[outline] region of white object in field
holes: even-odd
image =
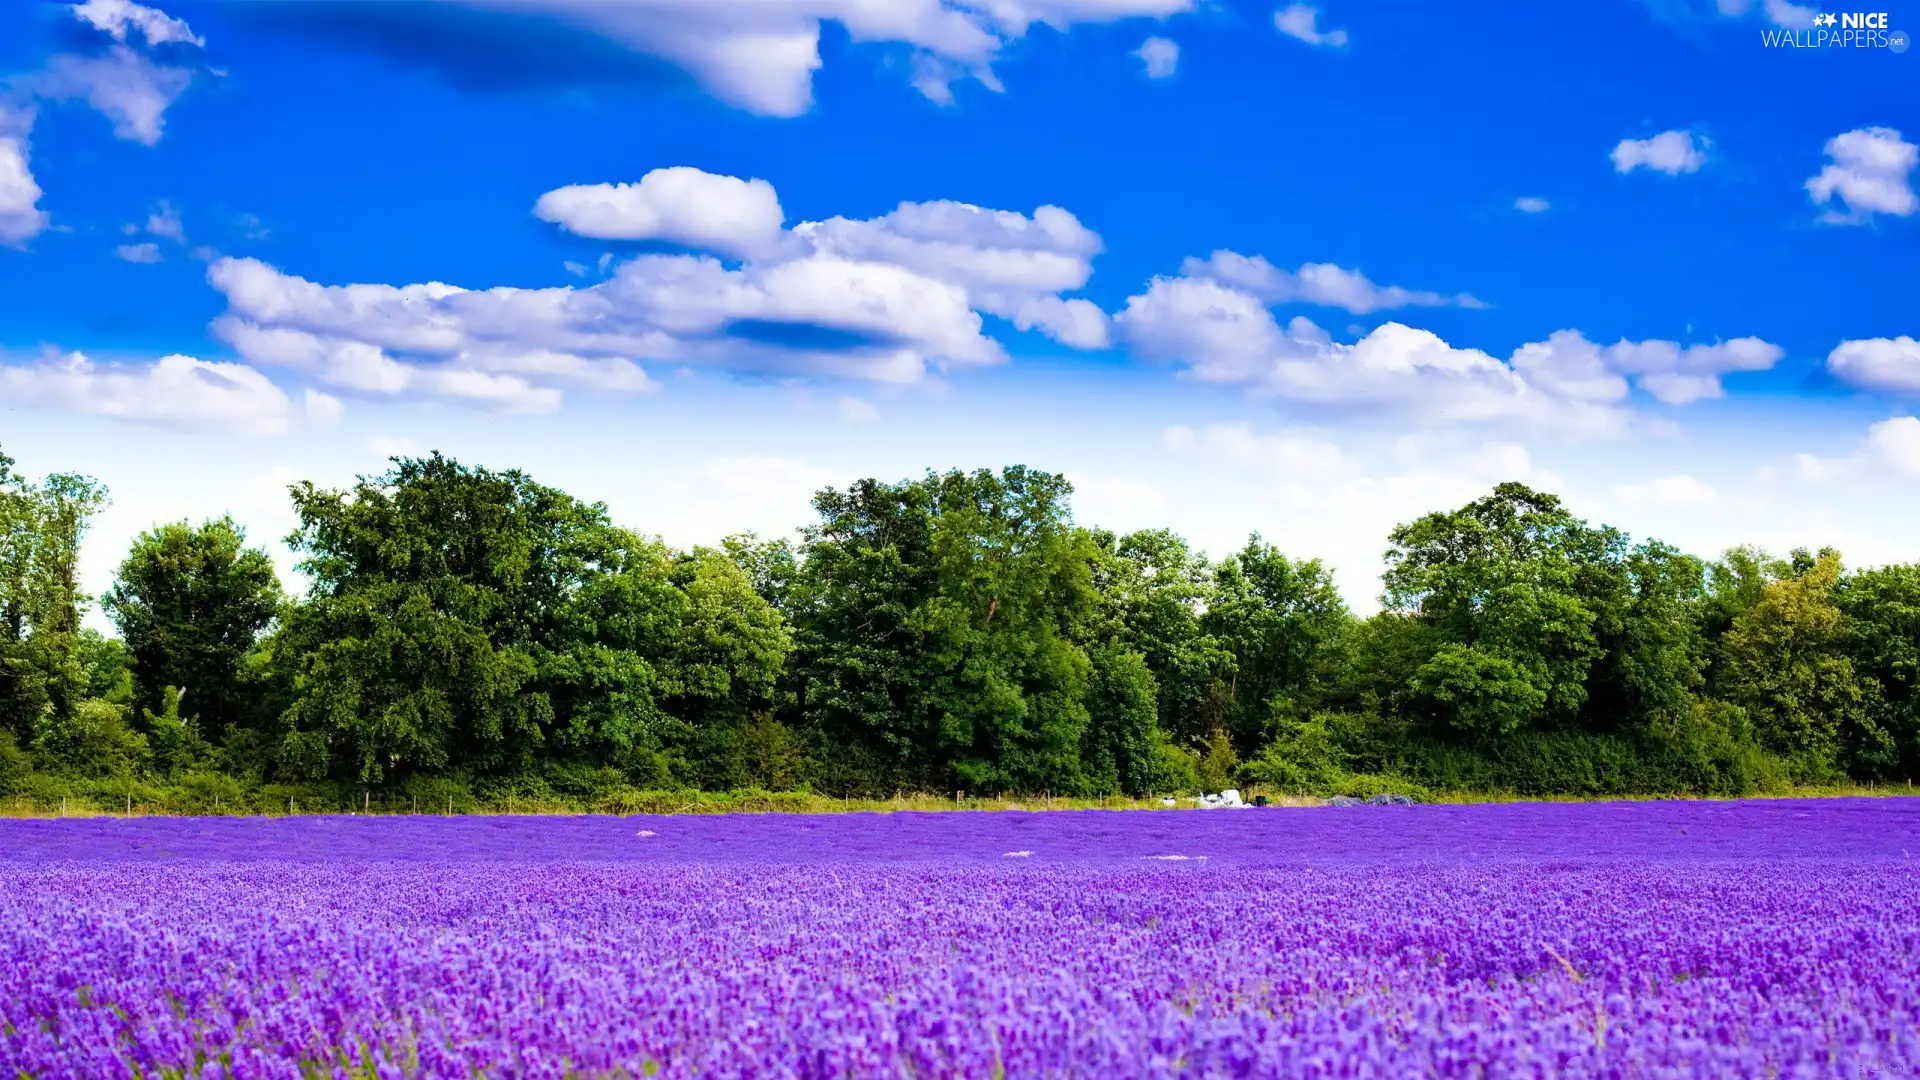
[[[649,838],[657,835],[654,831],[648,830],[641,830],[636,833],[636,836],[643,838]]]
[[[1015,851],[1004,853],[1003,857],[1009,857],[1018,858],[1031,857],[1034,853],[1028,849],[1021,851]]]
[[[1203,809],[1230,808],[1250,808],[1251,804],[1243,801],[1238,789],[1228,789],[1218,794],[1204,794],[1191,800]]]
[[[1172,807],[1177,805],[1177,801],[1174,797],[1168,796],[1170,797],[1163,797],[1161,804],[1166,807]]]

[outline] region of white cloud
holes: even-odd
[[[42,70],[9,81],[13,90],[26,97],[58,101],[80,99],[112,122],[116,136],[152,147],[162,137],[165,110],[190,86],[195,74],[188,68],[157,64],[128,41],[134,30],[147,46],[203,45],[184,22],[128,0],[90,0],[69,7],[75,18],[112,37],[114,43],[101,52],[88,55],[62,54],[51,57]],[[27,138],[34,119],[34,110],[0,105],[0,242],[19,245],[46,227],[46,216],[34,207],[41,192],[27,168]]]
[[[1670,130],[1645,139],[1622,139],[1611,152],[1610,157],[1616,172],[1625,174],[1642,167],[1672,176],[1696,172],[1705,164],[1708,141],[1685,130]]]
[[[1321,9],[1304,3],[1296,3],[1274,13],[1273,22],[1277,30],[1286,35],[1315,46],[1344,47],[1349,43],[1349,35],[1345,29],[1319,30],[1318,23]]]
[[[1684,347],[1663,341],[1627,342],[1601,348],[1573,330],[1522,346],[1505,362],[1479,350],[1456,348],[1432,333],[1396,322],[1384,323],[1351,344],[1337,342],[1316,323],[1298,316],[1282,327],[1264,297],[1211,276],[1156,277],[1144,294],[1132,297],[1114,321],[1125,341],[1144,359],[1183,362],[1195,377],[1301,403],[1384,411],[1438,421],[1522,421],[1576,434],[1617,434],[1629,426],[1629,377],[1654,399],[1674,405],[1723,394],[1719,379],[1727,372],[1765,370],[1783,355],[1777,347],[1753,338]]]
[[[1908,336],[1844,341],[1828,355],[1827,370],[1838,379],[1858,388],[1885,393],[1920,395],[1920,341]]]
[[[688,171],[674,176],[688,188],[666,196],[642,183],[625,188],[628,204],[611,209],[584,196],[541,201],[543,215],[598,234],[624,229],[758,253],[735,268],[706,255],[641,255],[618,265],[609,281],[578,288],[469,290],[445,284],[324,286],[250,259],[221,259],[208,276],[229,302],[214,331],[252,363],[296,367],[337,388],[368,395],[432,396],[501,409],[543,411],[558,407],[563,386],[630,392],[652,388],[640,364],[709,366],[744,373],[911,383],[934,369],[1000,363],[1006,352],[983,328],[983,312],[1077,347],[1104,347],[1108,332],[1107,316],[1089,301],[1060,295],[1085,285],[1101,240],[1067,211],[1044,205],[1028,215],[950,202],[906,203],[877,219],[804,222],[783,233],[772,186]],[[751,213],[709,212],[698,196],[716,191]]]
[[[572,185],[547,192],[536,201],[535,216],[582,236],[599,239],[660,240],[741,257],[769,254],[782,240],[784,215],[772,185],[761,179],[744,180],[680,166],[652,170],[639,183]]]
[[[1609,489],[1614,498],[1625,506],[1685,507],[1706,505],[1717,501],[1718,494],[1713,487],[1690,475],[1683,474],[1659,478],[1639,484],[1616,484]]]
[[[144,228],[148,234],[171,240],[177,243],[184,243],[186,239],[179,211],[168,201],[162,200],[146,220]]]
[[[158,245],[152,242],[119,245],[116,250],[117,257],[130,263],[153,264],[161,262],[163,258]]]
[[[29,136],[35,118],[32,110],[0,106],[0,242],[12,246],[22,246],[47,226],[47,214],[37,206],[42,192],[29,168]]]
[[[1676,406],[1725,396],[1720,376],[1730,373],[1770,370],[1784,355],[1783,349],[1757,338],[1747,337],[1709,345],[1680,346],[1673,342],[1653,340],[1637,343],[1622,341],[1606,349],[1608,364],[1615,370],[1635,376],[1639,385],[1658,401]]]
[[[1178,44],[1166,38],[1156,36],[1147,38],[1132,54],[1141,61],[1145,75],[1153,79],[1169,78],[1177,72],[1180,55]]]
[[[1031,216],[948,201],[923,203],[903,203],[885,216],[858,221],[839,217],[797,225],[792,234],[819,255],[865,263],[893,266],[963,289],[971,306],[1013,322],[1020,330],[1036,329],[1075,348],[1102,348],[1108,343],[1107,315],[1087,300],[1063,298],[1060,294],[1082,288],[1092,274],[1091,258],[1102,250],[1102,240],[1065,209],[1042,205]]]
[[[1847,210],[1828,209],[1822,220],[1837,224],[1856,224],[1870,219],[1876,212],[1902,216],[1912,215],[1920,203],[1908,180],[1920,158],[1920,147],[1905,141],[1898,130],[1882,127],[1855,129],[1832,138],[1824,148],[1831,162],[1805,184],[1813,203],[1828,207],[1837,197]]]
[[[149,146],[157,145],[163,133],[165,112],[191,84],[194,75],[190,69],[158,65],[129,46],[118,43],[99,56],[59,55],[51,58],[44,71],[19,81],[34,94],[51,100],[85,99],[91,107],[112,121],[117,137]]]
[[[1528,196],[1524,196],[1515,200],[1514,206],[1519,211],[1529,214],[1537,214],[1545,212],[1551,208],[1550,202],[1544,198]]]
[[[1920,480],[1920,420],[1912,416],[1896,416],[1870,425],[1866,436],[1853,454],[1843,457],[1827,458],[1805,453],[1794,455],[1791,461],[1791,474],[1794,479],[1817,484]],[[1763,470],[1764,475],[1774,475],[1778,470]]]
[[[902,44],[912,49],[912,84],[933,101],[950,101],[953,81],[972,77],[990,90],[1001,89],[991,67],[1005,46],[1025,36],[1032,24],[1043,24],[1062,31],[1081,23],[1107,23],[1137,17],[1160,18],[1194,9],[1196,0],[788,0],[760,3],[689,3],[684,0],[451,0],[469,6],[514,11],[558,20],[603,36],[637,52],[662,58],[686,70],[718,99],[762,115],[796,116],[812,106],[812,76],[822,65],[819,46],[822,21],[837,21],[853,42]]]
[[[95,415],[177,429],[223,431],[244,434],[279,434],[302,424],[326,425],[339,417],[339,402],[323,394],[309,392],[303,405],[297,406],[262,373],[242,364],[203,361],[185,355],[170,355],[148,364],[99,364],[76,352],[34,363],[0,365],[0,398],[39,408]]]
[[[11,89],[29,102],[34,98],[53,100],[82,99],[113,123],[117,137],[151,146],[160,141],[166,109],[183,93],[194,77],[191,69],[158,65],[127,42],[132,29],[150,46],[203,44],[184,23],[157,10],[124,0],[88,0],[69,8],[76,18],[111,36],[115,43],[97,55],[56,54],[41,71],[10,80]],[[0,243],[20,247],[46,228],[49,216],[37,206],[42,192],[29,168],[29,138],[36,116],[34,108],[0,102]]]
[[[1325,263],[1305,263],[1296,273],[1280,269],[1258,255],[1250,257],[1219,249],[1206,260],[1190,257],[1183,262],[1181,275],[1212,280],[1247,293],[1269,304],[1300,302],[1340,308],[1356,314],[1414,306],[1457,306],[1477,309],[1485,305],[1468,294],[1446,296],[1435,292],[1410,290],[1396,286],[1379,287],[1358,270]]]
[[[86,0],[71,9],[75,17],[110,35],[117,42],[126,42],[130,30],[138,30],[150,46],[179,43],[203,47],[204,40],[194,35],[185,21],[169,16],[162,11],[125,0]]]

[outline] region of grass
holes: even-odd
[[[1012,796],[966,797],[905,793],[884,799],[838,798],[806,792],[624,792],[595,799],[461,798],[439,806],[422,805],[402,795],[345,799],[313,793],[292,797],[291,815],[338,814],[389,816],[420,814],[547,816],[615,814],[813,813],[931,811],[1003,812],[1007,811],[1164,809],[1162,798]],[[30,819],[144,816],[290,816],[286,805],[251,799],[236,805],[180,805],[176,800],[127,798],[114,805],[97,795],[53,801],[22,796],[0,801],[0,818]],[[1430,792],[1425,802],[1456,805],[1528,802],[1638,801],[1682,799],[1725,801],[1729,797],[1680,794],[1627,794],[1602,796],[1536,795],[1490,792]],[[1908,785],[1801,787],[1747,798],[1813,798],[1916,795]],[[1326,799],[1312,795],[1265,792],[1256,786],[1241,792],[1249,800],[1263,793],[1278,807],[1324,806]],[[1183,797],[1175,806],[1186,808],[1193,804]]]

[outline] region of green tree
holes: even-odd
[[[1140,654],[1154,680],[1158,697],[1156,710],[1159,728],[1185,745],[1196,745],[1225,725],[1230,706],[1234,656],[1201,623],[1214,599],[1214,569],[1180,537],[1169,530],[1145,530],[1119,537],[1098,529],[1088,533],[1093,587],[1098,595],[1100,615],[1088,630],[1093,640]]]
[[[184,710],[204,733],[219,733],[246,717],[253,695],[240,679],[241,661],[276,616],[283,601],[271,560],[263,551],[245,546],[244,532],[227,517],[195,525],[183,521],[159,526],[137,537],[103,603],[133,658],[135,707],[145,715]],[[170,706],[168,688],[181,692]]]
[[[950,472],[892,485],[870,480],[816,495],[819,523],[807,530],[801,575],[793,590],[799,661],[797,706],[819,738],[840,751],[824,782],[843,789],[1075,790],[1086,783],[1078,766],[1090,662],[1080,644],[1095,607],[1084,535],[1074,528],[1066,504],[1071,485],[1056,475],[1014,466],[998,474]]]
[[[1847,652],[1849,626],[1835,596],[1842,572],[1838,553],[1823,550],[1817,557],[1803,560],[1792,575],[1767,585],[1760,599],[1737,616],[1722,640],[1723,690],[1729,701],[1742,707],[1763,747],[1797,763],[1804,777],[1826,778],[1851,765],[1870,767],[1888,762],[1893,752],[1892,738],[1880,723],[1877,686],[1857,672]]]
[[[1596,663],[1589,686],[1589,700],[1581,727],[1594,731],[1647,731],[1659,735],[1676,734],[1691,722],[1704,684],[1710,653],[1701,613],[1705,595],[1706,570],[1701,561],[1655,540],[1633,548],[1621,564],[1627,589],[1601,604],[1596,625],[1603,658]]]
[[[1251,754],[1273,736],[1277,722],[1305,718],[1329,701],[1349,674],[1354,622],[1329,574],[1318,560],[1292,560],[1255,534],[1243,549],[1216,568],[1214,587],[1202,625],[1232,658],[1231,706],[1226,727],[1242,757]]]
[[[434,457],[396,460],[393,469],[346,492],[293,487],[300,528],[290,539],[313,583],[305,603],[294,608],[272,650],[291,671],[292,695],[280,751],[283,767],[296,774],[332,774],[374,783],[413,772],[527,773],[544,760],[613,764],[643,782],[660,784],[685,767],[677,753],[712,707],[737,715],[771,686],[786,652],[781,622],[736,565],[718,552],[678,558],[662,544],[611,526],[603,505],[582,503],[516,472],[493,472]]]
[[[106,504],[106,489],[91,479],[73,474],[54,474],[34,485],[13,470],[13,460],[0,453],[0,724],[23,744],[56,743],[64,746],[74,741],[59,729],[75,722],[76,712],[88,689],[88,672],[83,661],[80,622],[86,600],[78,588],[78,553],[90,521]]]
[[[1144,657],[1112,643],[1093,651],[1087,706],[1089,717],[1081,749],[1082,766],[1089,790],[1098,793],[1122,792],[1139,797],[1161,789],[1166,780],[1161,764],[1161,738],[1157,718],[1158,687]]]
[[[1893,755],[1860,761],[1866,775],[1882,779],[1910,779],[1920,772],[1920,565],[1908,564],[1856,572],[1840,581],[1833,598],[1846,617],[1843,647],[1856,674],[1874,681],[1871,702],[1875,725],[1893,740]]]
[[[1602,616],[1618,607],[1629,583],[1622,564],[1626,539],[1611,528],[1591,528],[1564,509],[1557,498],[1516,483],[1502,483],[1490,495],[1456,511],[1431,514],[1392,530],[1384,580],[1386,608],[1417,616],[1431,631],[1432,656],[1415,673],[1413,688],[1445,729],[1481,737],[1502,735],[1530,725],[1561,726],[1575,722],[1588,701],[1590,672],[1604,653]]]

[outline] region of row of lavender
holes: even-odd
[[[0,1075],[15,1076],[994,1076],[1891,1076],[1920,1071],[1920,894],[1905,850],[1920,850],[1920,810],[1882,802],[1445,808],[1189,813],[435,822],[240,822],[4,823],[0,836]]]

